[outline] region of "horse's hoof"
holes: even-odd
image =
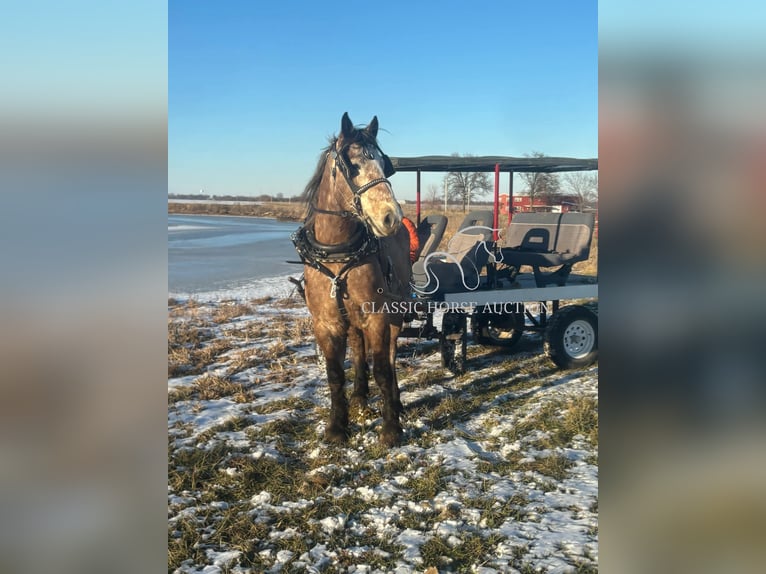
[[[343,444],[347,442],[349,437],[349,431],[339,426],[335,426],[331,425],[325,431],[324,438],[326,442],[334,444]]]
[[[380,434],[379,440],[382,445],[388,447],[392,447],[398,445],[401,441],[403,433],[401,426],[397,423],[386,423],[384,426]]]

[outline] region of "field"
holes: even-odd
[[[321,440],[330,396],[315,356],[310,320],[299,297],[219,302],[169,301],[168,340],[169,533],[168,572],[523,572],[596,572],[598,551],[597,490],[598,428],[597,365],[578,372],[560,372],[542,355],[539,337],[525,335],[514,354],[469,345],[470,372],[457,378],[441,368],[434,343],[403,339],[397,366],[406,411],[404,444],[388,451],[377,443],[378,418],[374,383],[370,410],[353,418],[354,434],[347,447],[327,446]]]
[[[310,318],[300,297],[204,302],[189,299],[168,301],[168,571],[181,573],[336,572],[521,573],[598,572],[598,365],[577,371],[558,371],[543,354],[540,336],[527,333],[511,351],[469,344],[468,373],[457,377],[442,369],[435,341],[401,339],[397,368],[406,414],[403,420],[405,435],[401,446],[385,450],[376,437],[381,422],[374,382],[369,412],[353,413],[353,436],[347,446],[328,446],[321,439],[329,409],[329,394],[322,367],[316,357]],[[591,258],[575,267],[575,272],[596,275],[598,250],[594,241]],[[295,204],[268,205],[287,220],[299,213]],[[463,212],[453,212],[445,236],[449,237],[463,219]],[[414,205],[404,209],[414,219]]]

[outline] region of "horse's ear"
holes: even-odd
[[[375,139],[377,135],[378,131],[378,119],[375,115],[371,121],[365,129],[365,131],[371,135]]]
[[[344,139],[349,139],[353,133],[355,129],[353,124],[349,117],[347,112],[345,112],[342,118],[341,125],[341,134]]]

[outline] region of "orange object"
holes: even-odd
[[[411,220],[406,217],[403,217],[402,222],[405,226],[409,232],[410,256],[410,260],[412,264],[417,260],[419,253],[420,248],[419,241],[416,228],[414,224]]]

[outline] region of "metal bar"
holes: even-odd
[[[502,289],[475,291],[445,294],[444,303],[459,303],[467,306],[474,305],[483,305],[488,303],[553,301],[571,299],[593,299],[598,298],[598,284],[586,284],[584,285],[573,285],[563,286],[523,288],[519,289]]]
[[[513,214],[513,185],[514,173],[512,170],[509,174],[509,182],[508,205],[508,225],[510,225],[512,220]]]
[[[421,221],[421,171],[419,170],[417,171],[416,196],[416,216],[417,222],[418,227]]]
[[[499,206],[499,191],[500,169],[500,165],[495,163],[494,197],[493,222],[493,241],[497,243],[498,237]]]

